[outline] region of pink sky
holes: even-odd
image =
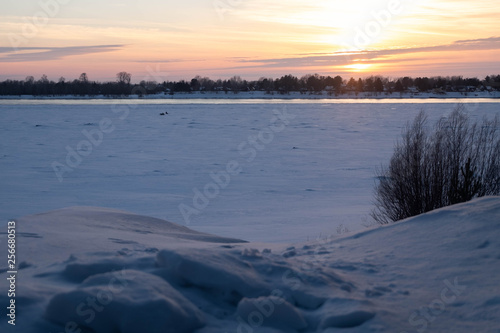
[[[310,73],[361,77],[377,74],[394,77],[406,75],[415,76],[457,75],[482,77],[492,74],[500,74],[500,37],[499,33],[500,11],[497,0],[475,2],[460,0],[359,0],[345,1],[319,0],[312,3],[295,0],[284,1],[244,0],[186,0],[182,3],[156,0],[145,3],[134,0],[89,1],[61,0],[48,0],[39,2],[27,3],[8,1],[0,16],[0,79],[23,79],[30,74],[38,78],[44,73],[53,81],[62,76],[69,80],[75,79],[85,71],[91,80],[105,81],[114,80],[117,72],[124,71],[132,73],[134,82],[145,80],[163,81],[168,80],[189,79],[197,75],[208,76],[214,79],[239,75],[245,78],[277,77],[287,74],[302,75]]]

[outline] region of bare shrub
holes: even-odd
[[[375,188],[375,207],[371,215],[379,224],[386,224],[446,206],[471,200],[476,197],[500,194],[500,120],[498,115],[491,119],[484,118],[481,122],[473,122],[464,110],[464,106],[458,106],[449,116],[441,118],[430,131],[425,113],[421,112],[412,123],[407,125],[403,131],[401,141],[396,144],[393,155],[388,166],[384,167],[377,171],[378,182]]]

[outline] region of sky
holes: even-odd
[[[487,75],[500,74],[500,3],[496,0],[314,0],[185,0],[181,1],[161,0],[3,0],[0,16],[0,79],[23,79],[30,75],[37,79],[44,74],[56,82],[61,77],[74,81],[85,71],[90,80],[114,81],[118,72],[125,71],[131,73],[133,82],[190,79],[197,75],[218,79],[238,75],[246,79],[254,79],[292,74],[299,77],[306,74],[339,75],[345,78],[381,75],[392,77],[454,75],[483,78]]]

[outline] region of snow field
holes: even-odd
[[[363,228],[370,210],[374,167],[387,161],[402,126],[423,108],[432,122],[452,110],[455,104],[316,104],[289,104],[272,105],[250,104],[114,105],[0,105],[0,174],[3,190],[0,194],[0,218],[4,221],[16,218],[17,249],[16,332],[112,332],[266,332],[500,332],[500,293],[497,280],[500,256],[500,198],[488,197],[435,211],[390,226]],[[471,117],[493,116],[499,108],[496,103],[467,103]],[[8,290],[7,268],[0,263],[0,290]],[[15,331],[6,321],[0,321],[1,332]],[[183,218],[182,205],[190,208],[189,222]],[[0,304],[9,304],[7,293],[0,293]],[[0,230],[0,244],[8,235]],[[114,208],[78,207],[60,208],[83,205]],[[287,114],[287,123],[277,116]],[[169,116],[158,115],[168,109]]]
[[[454,109],[456,103],[398,103],[392,102],[332,104],[328,102],[300,100],[277,104],[271,101],[239,104],[134,104],[130,101],[108,101],[116,104],[97,104],[105,101],[83,101],[91,104],[36,104],[0,105],[0,180],[3,188],[0,194],[0,220],[4,221],[28,214],[67,207],[84,205],[111,207],[169,220],[201,231],[253,241],[300,242],[362,229],[364,225],[369,225],[375,168],[388,161],[402,127],[422,109],[427,110],[431,122]],[[498,104],[470,101],[465,105],[473,117],[491,116],[498,112]],[[166,111],[170,113],[165,116],[158,115]]]

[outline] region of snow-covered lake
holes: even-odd
[[[0,220],[4,221],[26,215],[71,206],[98,206],[115,208],[164,219],[204,232],[258,242],[299,242],[361,229],[370,222],[375,169],[390,158],[394,144],[406,122],[411,121],[420,110],[426,110],[431,122],[452,111],[462,101],[472,117],[492,116],[500,111],[500,102],[493,100],[382,100],[375,101],[321,100],[251,101],[247,100],[117,101],[67,101],[33,100],[29,101],[0,101]]]

